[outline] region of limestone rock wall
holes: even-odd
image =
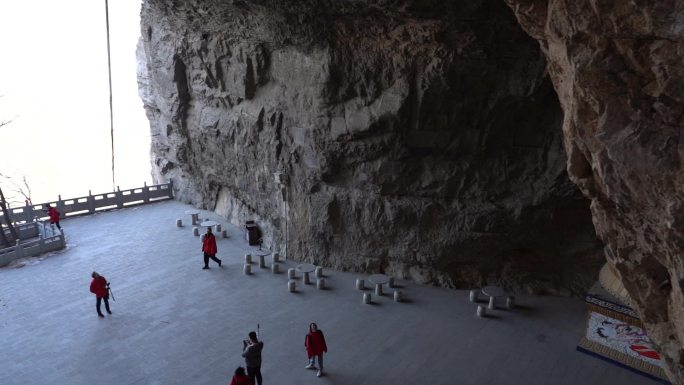
[[[591,200],[593,220],[599,237],[610,246],[607,259],[619,272],[624,285],[636,306],[649,334],[666,358],[671,380],[678,384],[684,383],[684,201],[684,173],[682,167],[684,146],[684,2],[671,0],[654,2],[633,1],[615,2],[544,0],[506,0],[529,35],[537,39],[548,61],[548,67],[565,114],[563,131],[569,158],[568,168],[571,178]]]
[[[311,261],[336,268],[370,272],[382,271],[426,283],[465,287],[492,280],[510,287],[542,292],[581,293],[595,278],[602,261],[590,218],[588,202],[568,179],[561,128],[563,115],[538,44],[523,31],[503,1],[327,1],[323,0],[185,1],[144,0],[142,10],[139,81],[152,132],[152,159],[157,181],[173,180],[179,199],[217,211],[238,225],[255,218],[263,231],[266,245],[284,252],[291,259]]]

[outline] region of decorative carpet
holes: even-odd
[[[654,349],[653,344],[643,329],[643,325],[632,308],[620,302],[606,291],[597,283],[585,297],[588,313],[585,335],[578,344],[577,350],[605,360],[644,375],[664,384],[669,384],[663,368],[664,364],[658,352]]]

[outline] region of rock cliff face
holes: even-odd
[[[609,246],[608,260],[618,271],[650,335],[666,358],[672,381],[679,384],[684,383],[684,257],[684,174],[682,170],[684,151],[684,4],[680,1],[643,2],[639,1],[611,2],[544,0],[507,0],[525,30],[538,41],[548,60],[548,68],[565,114],[563,131],[569,158],[568,168],[571,178],[591,200],[592,215],[598,236]]]
[[[533,291],[579,293],[594,281],[602,260],[592,225],[588,202],[568,179],[561,127],[563,115],[538,44],[522,30],[504,1],[326,1],[322,0],[182,1],[147,0],[143,2],[139,70],[140,92],[151,123],[153,165],[157,180],[173,180],[179,199],[217,211],[238,225],[251,218],[259,222],[266,244],[297,260],[306,260],[337,268],[371,272],[382,271],[426,283],[465,287],[489,280]]]

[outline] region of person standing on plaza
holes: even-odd
[[[91,276],[93,279],[90,285],[90,292],[96,295],[96,306],[97,312],[99,317],[104,318],[104,316],[101,311],[101,301],[104,300],[105,308],[108,314],[113,314],[110,310],[108,299],[109,299],[109,292],[108,288],[109,284],[105,278],[97,273],[98,272],[93,272]]]
[[[53,207],[49,204],[47,204],[47,211],[51,225],[53,224],[57,226],[57,228],[61,230],[60,221],[60,213]]]
[[[251,331],[248,335],[249,339],[243,341],[243,350],[242,355],[245,359],[245,363],[247,370],[247,374],[254,385],[262,385],[262,377],[260,369],[261,367],[261,355],[263,347],[263,342],[258,340],[257,332]]]
[[[311,323],[309,326],[309,332],[305,338],[305,345],[309,361],[305,369],[316,369],[316,358],[318,358],[318,368],[317,377],[321,377],[323,374],[323,353],[328,351],[323,332],[318,329],[317,323]]]
[[[234,375],[231,380],[230,385],[254,385],[252,381],[250,379],[245,373],[245,371],[243,367],[238,367],[236,370]]]
[[[223,266],[222,265],[222,261],[215,256],[217,252],[217,248],[216,241],[215,237],[212,232],[211,227],[207,227],[207,232],[203,235],[202,242],[203,243],[202,250],[204,254],[204,265],[203,269],[209,269],[209,259],[211,259],[218,263],[219,267]]]

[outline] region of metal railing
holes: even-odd
[[[161,184],[149,186],[145,183],[143,187],[124,190],[117,189],[117,191],[93,195],[90,191],[88,196],[74,198],[63,200],[60,195],[57,201],[34,204],[27,203],[25,206],[9,208],[9,216],[12,223],[27,223],[48,218],[46,210],[48,203],[60,211],[60,218],[91,214],[100,211],[119,208],[165,200],[173,198],[173,189],[172,183]],[[4,222],[4,215],[0,211],[0,223]]]

